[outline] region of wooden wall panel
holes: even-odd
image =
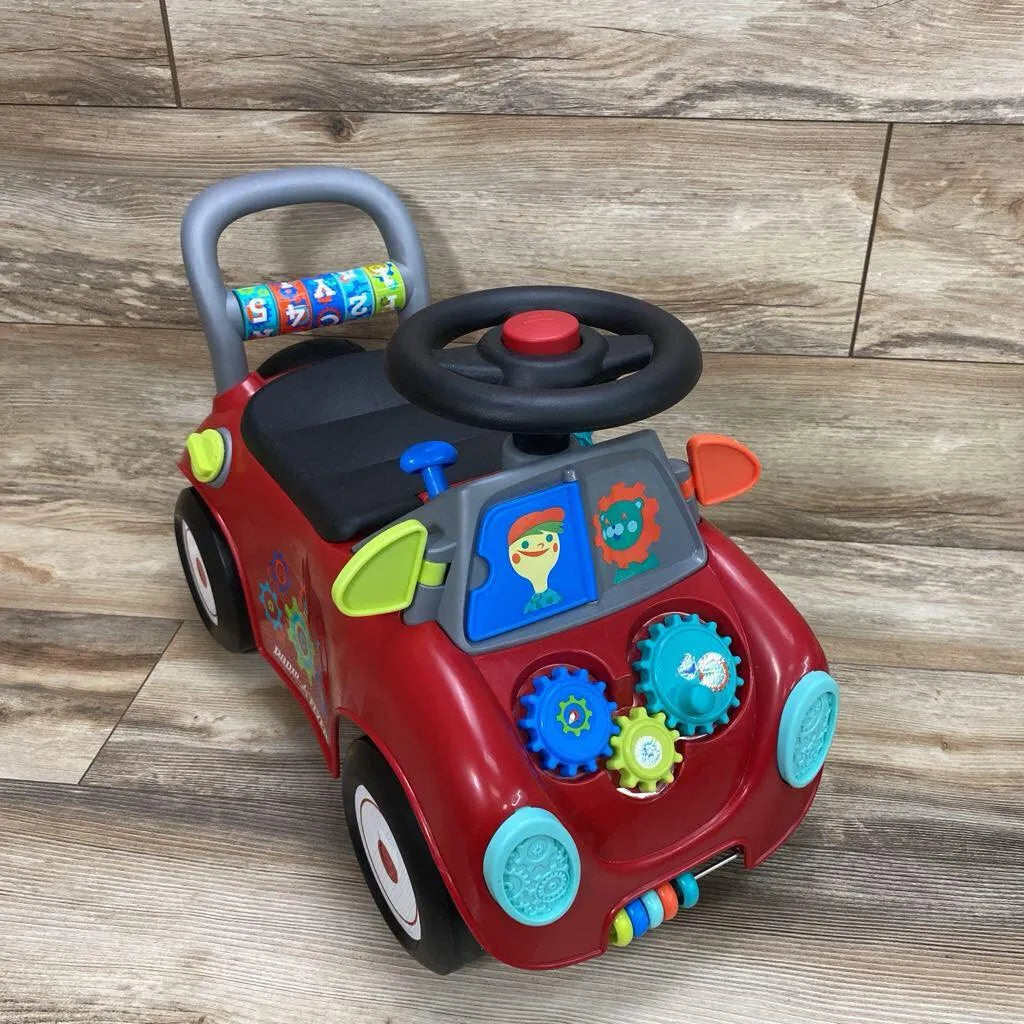
[[[208,412],[213,387],[208,358],[200,335],[182,331],[142,331],[18,326],[0,326],[0,431],[5,447],[0,473],[0,592],[0,606],[183,618],[197,615],[181,575],[172,529],[173,504],[184,482],[174,465],[187,435]]]
[[[5,0],[0,6],[0,103],[91,104],[129,106],[174,106],[175,98],[159,0]],[[0,133],[4,149],[13,142]]]
[[[1024,362],[1024,188],[1021,171],[1024,166],[1024,126],[896,126],[893,131],[855,350],[857,355],[911,358]]]
[[[892,544],[1024,549],[1024,367],[885,362],[858,360],[708,354],[699,385],[686,400],[651,421],[672,456],[685,457],[685,441],[696,432],[724,433],[741,439],[760,456],[764,472],[757,488],[741,498],[706,511],[730,533],[835,541],[850,540]]]
[[[884,137],[882,126],[781,125],[566,118],[131,111],[0,109],[0,136],[12,140],[0,163],[0,320],[37,322],[192,326],[196,321],[179,260],[178,223],[187,201],[207,183],[245,171],[301,162],[349,164],[380,175],[407,199],[424,239],[435,297],[503,284],[572,282],[634,293],[663,305],[692,324],[709,350],[847,354]],[[367,217],[306,206],[251,218],[226,234],[221,256],[235,284],[347,266],[381,256],[382,247]]]
[[[361,0],[342,5],[326,0],[297,5],[281,0],[264,2],[257,17],[245,0],[167,0],[185,105],[220,106],[697,117],[904,120],[1014,120],[1024,114],[1019,68],[1024,64],[1023,5],[1020,0],[940,0],[928,4],[801,0],[696,0],[683,6],[656,1],[569,0],[556,6],[536,0],[496,0],[492,2],[413,0],[396,6]]]

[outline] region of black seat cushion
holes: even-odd
[[[371,531],[418,507],[424,486],[420,474],[406,474],[398,467],[398,458],[409,445],[423,440],[445,440],[457,446],[460,458],[446,472],[452,483],[499,470],[502,444],[507,435],[451,422],[413,406],[392,389],[385,376],[383,350],[339,355],[304,366],[271,380],[252,397],[244,412],[241,428],[245,444],[325,540],[339,542]]]

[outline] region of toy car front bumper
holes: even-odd
[[[818,787],[818,779],[801,790],[788,786],[776,775],[746,794],[732,810],[727,824],[690,837],[660,855],[633,862],[613,862],[598,860],[581,848],[580,886],[570,909],[555,922],[539,927],[518,923],[506,914],[485,889],[475,907],[461,908],[478,941],[489,954],[512,966],[527,969],[548,969],[566,966],[601,954],[616,943],[615,920],[621,912],[668,885],[674,887],[680,908],[685,908],[684,877],[688,874],[696,876],[734,854],[746,869],[756,867],[787,839],[808,810]],[[637,938],[636,922],[630,940]],[[642,916],[640,934],[644,932]]]

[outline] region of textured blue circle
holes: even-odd
[[[781,776],[791,786],[801,788],[809,784],[819,773],[827,756],[835,732],[839,707],[839,687],[834,678],[824,671],[812,671],[800,679],[787,698],[780,720],[777,753],[778,768]]]
[[[570,834],[552,813],[539,808],[525,807],[517,810],[499,826],[487,847],[484,857],[484,877],[490,893],[506,913],[521,924],[543,926],[558,920],[571,906],[579,889],[581,866],[577,848]]]
[[[610,737],[620,731],[613,721],[616,705],[605,697],[605,683],[592,679],[585,669],[569,669],[562,666],[553,670],[550,676],[542,674],[533,680],[534,691],[522,698],[524,713],[518,724],[528,733],[530,748],[539,754],[544,767],[570,777],[576,775],[579,770],[597,771],[597,758],[611,756]],[[569,711],[578,715],[576,722],[566,720]],[[580,714],[584,709],[590,717]]]
[[[695,615],[682,616],[675,613],[650,626],[648,637],[639,643],[640,658],[634,665],[640,677],[636,689],[645,695],[648,708],[652,713],[664,712],[669,726],[688,736],[712,732],[717,725],[727,723],[730,711],[739,705],[735,690],[744,683],[736,669],[740,659],[731,652],[731,639],[719,634],[715,623],[702,621]]]

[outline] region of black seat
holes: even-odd
[[[273,379],[253,396],[243,414],[241,429],[245,444],[325,540],[336,543],[371,531],[418,507],[424,486],[420,475],[401,472],[397,459],[410,444],[426,440],[445,440],[458,447],[459,460],[446,471],[450,481],[456,482],[500,470],[501,448],[506,435],[448,421],[410,404],[388,384],[384,369],[383,350],[338,355],[302,366]]]

